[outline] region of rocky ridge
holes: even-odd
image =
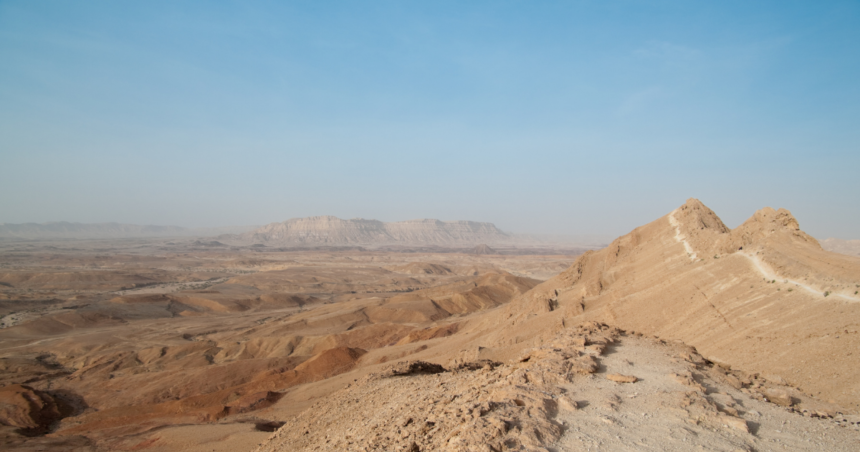
[[[606,249],[584,253],[568,269],[511,302],[505,309],[514,331],[533,323],[557,326],[592,319],[694,345],[712,360],[777,376],[827,400],[837,400],[857,409],[860,405],[860,380],[853,365],[853,351],[860,347],[860,336],[857,332],[860,315],[860,259],[823,250],[815,239],[801,231],[797,221],[786,209],[763,208],[736,229],[728,229],[714,212],[693,198],[678,209],[613,241]],[[514,340],[502,331],[494,339],[509,344]]]

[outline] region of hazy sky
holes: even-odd
[[[806,231],[817,237],[860,238],[860,3],[856,1],[467,1],[240,1],[0,1],[0,222],[76,221],[201,226],[259,224],[312,215],[372,218],[387,221],[423,218],[487,220],[510,232],[619,235],[669,212],[690,197],[698,197],[733,228],[763,206],[789,208]]]

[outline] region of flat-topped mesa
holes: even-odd
[[[319,216],[293,219],[283,222],[266,225],[241,237],[257,243],[283,245],[459,245],[473,245],[479,243],[495,243],[509,241],[510,237],[490,223],[466,221],[445,221],[426,219],[387,223],[376,220],[358,219],[343,220],[332,216]]]
[[[345,220],[332,216],[313,216],[315,217],[295,218],[279,223],[272,223],[257,229],[249,234],[254,241],[264,243],[325,244],[356,244],[390,239],[382,222],[375,220],[355,219]]]
[[[399,222],[383,223],[384,230],[397,242],[443,242],[460,241],[469,242],[474,241],[476,237],[487,237],[492,238],[507,237],[494,224],[468,221],[443,221],[432,219],[422,219],[420,220],[410,220]]]

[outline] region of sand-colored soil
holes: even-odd
[[[192,241],[112,241],[0,244],[0,424],[0,445],[8,450],[243,450],[278,451],[321,450],[726,450],[860,450],[860,375],[854,362],[860,346],[860,258],[825,251],[786,210],[762,209],[733,231],[696,199],[612,242],[608,247],[577,256],[529,255],[484,247],[449,250],[332,248],[291,250],[270,247],[213,245]]]
[[[432,254],[344,251],[261,252],[257,250],[200,249],[189,243],[189,252],[165,253],[164,243],[98,242],[99,249],[87,249],[84,242],[40,245],[11,243],[0,256],[3,328],[0,332],[0,382],[11,396],[0,415],[10,426],[2,441],[6,447],[31,447],[126,450],[249,449],[279,425],[278,415],[284,405],[301,406],[283,398],[293,389],[328,381],[354,369],[400,358],[457,333],[463,318],[502,305],[540,283],[523,275],[549,274],[570,264],[569,256],[480,256],[454,253]],[[44,400],[49,408],[26,407],[24,396]],[[54,402],[65,409],[60,415],[45,416]]]

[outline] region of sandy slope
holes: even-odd
[[[822,250],[814,239],[803,233],[787,210],[763,209],[735,230],[728,230],[714,213],[696,200],[690,200],[681,208],[618,239],[601,251],[585,253],[568,269],[508,305],[508,316],[514,324],[529,325],[533,316],[543,317],[545,323],[575,322],[578,317],[605,321],[623,328],[680,340],[695,346],[710,359],[744,369],[755,370],[796,385],[817,396],[855,409],[860,408],[860,378],[854,365],[860,345],[860,299],[855,293],[860,287],[860,259]],[[500,337],[502,341],[513,342],[513,337]]]

